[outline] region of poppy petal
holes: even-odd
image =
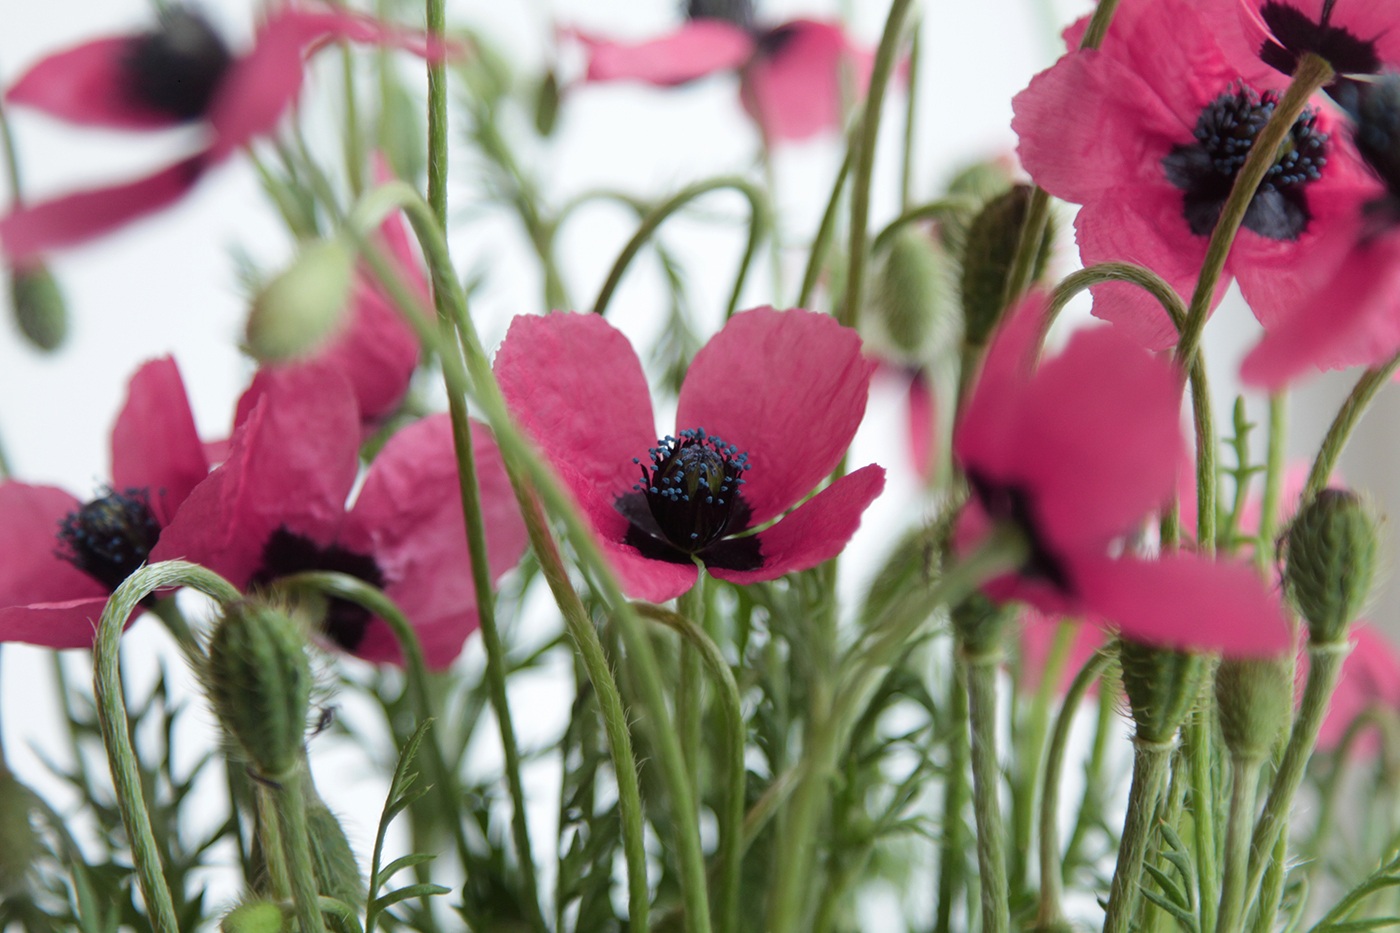
[[[172,357],[164,357],[144,364],[130,380],[127,400],[112,430],[112,486],[119,491],[131,488],[148,490],[151,505],[161,526],[168,525],[176,510],[194,487],[208,475],[209,464],[197,431],[180,371]]]
[[[27,70],[4,95],[8,103],[30,107],[62,120],[79,125],[136,130],[146,130],[178,125],[182,121],[168,112],[153,109],[125,90],[131,85],[123,63],[130,52],[133,36],[114,36],[87,42],[45,57]]]
[[[860,336],[828,316],[798,309],[786,311],[761,308],[736,314],[694,358],[680,392],[677,422],[678,429],[700,428],[747,453],[751,469],[744,475],[743,497],[752,510],[749,526],[761,525],[799,501],[833,470],[849,445],[864,414],[874,362],[862,356]]]
[[[567,31],[585,46],[589,56],[586,80],[591,81],[634,80],[660,86],[678,85],[721,71],[736,69],[754,54],[754,40],[744,29],[723,20],[702,18],[687,22],[672,34],[637,43],[615,42],[577,30]]]
[[[855,54],[842,28],[835,24],[798,19],[761,35],[754,55],[742,72],[741,96],[746,110],[756,119],[769,140],[799,141],[841,126],[847,95],[852,100],[861,99],[869,79],[870,61]],[[851,85],[846,89],[843,79]]]
[[[10,481],[0,484],[0,606],[20,606],[33,603],[63,602],[95,598],[105,602],[106,590],[101,584],[59,556],[60,541],[58,535],[60,524],[66,516],[80,508],[82,503],[62,489]]]
[[[98,624],[108,600],[106,595],[62,601],[0,608],[0,642],[19,642],[57,649],[90,648],[94,642]],[[139,610],[127,622],[128,626],[139,614]]]

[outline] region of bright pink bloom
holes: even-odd
[[[231,438],[228,459],[195,488],[153,552],[152,561],[180,557],[205,565],[243,589],[268,584],[282,576],[315,569],[345,572],[380,587],[398,604],[418,633],[429,666],[448,667],[477,626],[476,599],[470,571],[451,429],[447,415],[433,415],[396,432],[371,464],[352,507],[346,505],[359,468],[360,417],[349,382],[335,368],[322,364],[283,368],[261,375],[255,401]],[[525,531],[497,449],[484,428],[476,426],[474,440],[491,574],[494,581],[517,564],[525,549]],[[401,662],[398,646],[386,624],[350,603],[332,600],[324,626],[326,637],[340,648],[370,661]]]
[[[1021,619],[1018,662],[1015,675],[1018,688],[1030,692],[1038,690],[1046,673],[1062,624],[1072,621],[1059,616],[1046,615],[1033,608],[1028,608]],[[1096,626],[1076,625],[1054,687],[1056,694],[1063,696],[1080,670],[1107,641],[1104,631]],[[1096,685],[1091,688],[1091,692],[1098,690]]]
[[[1370,0],[1363,2],[1328,0],[1209,0],[1211,19],[1222,47],[1251,78],[1263,67],[1291,77],[1303,53],[1312,51],[1328,61],[1339,75],[1376,74],[1387,68],[1400,68],[1400,31],[1395,28],[1400,18],[1400,5],[1390,0]]]
[[[1210,235],[1255,134],[1263,127],[1286,78],[1250,86],[1219,48],[1198,8],[1183,0],[1123,0],[1100,50],[1072,51],[1034,79],[1013,101],[1021,160],[1036,182],[1055,196],[1082,205],[1074,224],[1084,264],[1113,260],[1133,261],[1157,272],[1186,299],[1194,289]],[[1330,270],[1332,253],[1325,248],[1329,231],[1348,216],[1374,186],[1337,130],[1337,116],[1322,102],[1295,122],[1287,152],[1271,170],[1251,204],[1228,259],[1218,298],[1233,275],[1261,323],[1273,327],[1301,293],[1313,289]],[[1174,345],[1177,333],[1166,313],[1144,291],[1121,283],[1096,287],[1094,314],[1114,321],[1151,350]],[[1076,44],[1085,20],[1067,33]]]
[[[600,316],[568,313],[516,317],[498,354],[495,369],[511,411],[557,471],[589,518],[628,595],[659,602],[686,592],[697,580],[697,558],[717,578],[740,584],[771,579],[815,566],[837,555],[855,531],[864,510],[883,488],[884,470],[872,464],[840,478],[766,530],[745,536],[798,504],[839,464],[863,416],[873,363],[862,356],[859,336],[830,317],[805,311],[764,308],[738,313],[694,358],[680,392],[676,434],[658,442],[646,376],[628,340]]]
[[[209,464],[200,443],[179,370],[169,356],[145,364],[130,380],[127,400],[114,425],[111,442],[112,484],[105,495],[85,504],[60,489],[11,481],[0,483],[0,641],[20,641],[57,648],[90,647],[97,621],[111,592],[132,572],[145,562],[157,540],[193,487],[208,474]]]
[[[1241,375],[1246,382],[1274,390],[1313,370],[1378,364],[1400,351],[1400,103],[1400,76],[1391,74],[1374,83],[1353,87],[1357,122],[1354,132],[1356,147],[1380,184],[1365,203],[1354,204],[1336,239],[1345,252],[1332,273],[1313,288],[1292,295],[1293,309],[1280,326],[1270,329],[1242,364]]]
[[[1368,710],[1377,708],[1394,717],[1400,714],[1400,658],[1391,642],[1369,625],[1359,624],[1352,630],[1353,649],[1344,662],[1340,678],[1318,736],[1317,746],[1320,750],[1332,751],[1338,748],[1344,735],[1358,717]],[[1353,748],[1354,753],[1364,757],[1374,755],[1380,748],[1379,738],[1373,728],[1358,739]],[[1306,676],[1306,653],[1300,660],[1300,676]]]
[[[695,9],[718,5],[691,3],[691,18],[674,32],[658,38],[637,43],[616,42],[575,30],[569,32],[583,43],[589,54],[587,81],[634,80],[660,86],[676,86],[722,71],[739,71],[741,102],[769,141],[800,141],[841,126],[845,111],[843,104],[848,96],[863,94],[873,62],[869,53],[857,48],[838,24],[800,19],[771,28],[755,28],[747,4],[718,4],[741,9]]]
[[[205,149],[141,179],[17,208],[0,221],[0,241],[11,262],[96,237],[170,205],[188,193],[207,170],[260,136],[272,133],[300,92],[306,56],[336,40],[401,47],[434,58],[445,50],[421,37],[337,7],[289,3],[276,8],[258,30],[253,48],[236,58],[202,16],[178,5],[165,13],[154,31],[92,40],[42,59],[21,76],[5,95],[8,103],[31,107],[74,124],[140,131],[200,122],[208,129]]]
[[[1180,389],[1174,367],[1130,343],[1113,329],[1098,328],[1076,333],[1062,354],[1032,369],[1030,361],[1044,308],[1043,296],[1025,302],[996,338],[955,433],[954,452],[973,493],[958,523],[959,548],[973,548],[999,523],[1012,523],[1026,536],[1032,552],[1019,572],[989,581],[982,589],[995,600],[1019,599],[1046,613],[1102,619],[1133,640],[1178,649],[1202,649],[1234,654],[1260,654],[1287,649],[1288,629],[1278,597],[1246,566],[1180,551],[1153,559],[1110,556],[1116,543],[1139,527],[1172,494],[1186,445],[1180,426]]]

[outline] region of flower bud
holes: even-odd
[[[1234,757],[1252,761],[1261,761],[1268,757],[1290,723],[1293,699],[1291,664],[1286,659],[1274,658],[1223,659],[1217,672],[1215,686],[1218,709],[1224,743]]]
[[[287,928],[287,918],[280,906],[274,902],[262,900],[252,900],[239,905],[225,915],[220,924],[220,933],[279,933]]]
[[[988,201],[1000,196],[1013,186],[1013,161],[1009,158],[996,158],[974,163],[957,172],[948,183],[946,191],[950,197],[966,200],[967,206],[940,215],[938,229],[939,236],[946,250],[955,258],[964,255],[968,231],[976,216]]]
[[[996,603],[979,591],[975,591],[951,609],[951,619],[953,628],[964,654],[973,658],[984,657],[1000,650],[1006,625],[1015,617],[1016,611],[1013,606]]]
[[[536,131],[544,138],[552,135],[556,126],[562,102],[562,93],[556,73],[551,69],[545,73],[536,90],[534,105],[534,119]]]
[[[1139,740],[1160,744],[1170,742],[1186,716],[1195,705],[1209,662],[1205,656],[1168,650],[1120,639],[1119,646],[1123,685]]]
[[[250,601],[228,606],[212,633],[203,677],[208,697],[221,722],[241,747],[259,775],[274,781],[298,765],[302,755],[312,682],[304,634],[296,622],[278,608]]]
[[[313,242],[304,247],[293,263],[265,284],[253,302],[246,329],[246,351],[260,362],[276,362],[307,355],[313,352],[333,334],[345,318],[354,280],[355,253],[350,244],[339,238]]]
[[[870,336],[875,344],[888,348],[887,356],[910,362],[923,361],[935,347],[951,345],[955,336],[951,332],[958,326],[950,261],[946,253],[923,230],[907,224],[896,232],[878,257],[868,313],[862,317],[877,331]]]
[[[1311,643],[1330,644],[1344,641],[1349,625],[1358,618],[1371,589],[1378,541],[1377,521],[1358,496],[1346,490],[1325,489],[1301,509],[1287,532],[1284,571],[1284,580],[1293,602],[1308,625]]]
[[[1019,184],[986,204],[968,230],[961,282],[966,344],[977,347],[985,346],[1005,312],[1006,286],[1031,198],[1032,188]],[[1031,279],[1036,282],[1043,274],[1053,243],[1053,231],[1047,226],[1046,234],[1034,262]]]
[[[358,903],[364,899],[364,883],[354,854],[347,837],[338,819],[319,796],[308,779],[306,799],[307,825],[313,866],[320,894],[352,904]]]
[[[32,821],[37,801],[33,792],[0,764],[0,900],[20,893],[28,887],[29,873],[42,851],[42,843]]]
[[[47,267],[41,264],[29,264],[11,271],[10,282],[12,305],[17,325],[24,338],[37,349],[48,352],[55,350],[64,342],[67,334],[67,312],[66,303],[56,280]]]

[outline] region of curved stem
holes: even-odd
[[[1326,485],[1344,448],[1361,416],[1380,389],[1389,383],[1391,377],[1400,366],[1400,353],[1381,365],[1368,369],[1355,385],[1329,427],[1308,476],[1302,497],[1302,502],[1307,502],[1318,494]]]
[[[768,226],[768,212],[766,202],[761,191],[745,179],[734,175],[699,182],[686,187],[653,209],[644,216],[637,230],[619,254],[593,305],[593,314],[604,314],[622,278],[636,255],[663,223],[672,215],[696,199],[712,191],[732,188],[744,196],[750,207],[749,230],[746,248],[738,270],[727,309],[727,317],[736,312],[747,275],[759,243]]]
[[[1150,838],[1156,804],[1167,774],[1173,747],[1168,743],[1154,743],[1135,738],[1133,777],[1116,866],[1111,885],[1103,933],[1126,933],[1133,916],[1140,889],[1143,865]]]
[[[807,308],[811,301],[835,232],[837,218],[839,214],[840,198],[853,163],[855,152],[855,145],[853,140],[848,144],[845,156],[834,180],[830,196],[809,250],[808,261],[804,273],[796,306],[800,308]]]
[[[840,323],[855,327],[859,319],[859,312],[863,299],[863,276],[869,248],[867,240],[872,176],[884,95],[896,61],[904,22],[914,0],[893,0],[876,53],[866,98],[860,116],[852,189],[849,240],[850,255],[847,271],[845,300],[840,310]]]
[[[976,204],[975,200],[967,196],[953,195],[922,204],[907,208],[881,230],[874,239],[871,250],[872,254],[878,254],[882,249],[899,230],[910,224],[925,220],[939,220],[947,215],[967,208]]]
[[[115,591],[103,611],[94,645],[94,688],[98,717],[120,813],[130,841],[134,866],[153,929],[158,933],[179,933],[172,897],[167,886],[142,789],[141,775],[129,731],[120,672],[119,641],[126,621],[137,608],[141,600],[162,587],[187,586],[226,604],[242,598],[237,589],[217,574],[179,560],[144,566],[130,575]]]

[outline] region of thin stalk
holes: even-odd
[[[1215,927],[1216,933],[1237,933],[1243,928],[1245,891],[1244,884],[1248,866],[1250,832],[1253,825],[1262,758],[1232,755],[1231,768],[1232,791],[1227,825],[1224,875],[1220,895],[1220,909]]]
[[[1032,852],[1032,844],[1037,796],[1041,783],[1041,769],[1045,758],[1051,707],[1056,688],[1076,636],[1077,625],[1069,621],[1062,621],[1058,625],[1035,692],[1024,734],[1013,738],[1013,748],[1017,748],[1016,757],[1025,759],[1012,785],[1013,882],[1019,887],[1025,879]],[[1011,703],[1013,710],[1018,704],[1018,698],[1014,694]]]
[[[874,159],[884,95],[896,61],[904,23],[914,0],[893,0],[877,50],[866,97],[859,119],[856,156],[852,188],[849,239],[850,250],[844,303],[841,308],[840,322],[849,326],[856,326],[863,297],[864,273],[869,247],[867,238]]]
[[[901,167],[900,206],[902,211],[908,210],[911,200],[912,182],[918,111],[919,74],[922,57],[922,21],[915,23],[911,29],[912,34],[906,72],[907,87]]]
[[[287,864],[285,835],[273,788],[270,784],[258,781],[254,783],[254,797],[257,816],[255,823],[258,838],[265,861],[269,887],[274,898],[280,901],[290,901],[292,897],[292,884]]]
[[[1265,465],[1265,476],[1258,532],[1258,543],[1255,549],[1255,563],[1261,575],[1267,579],[1272,562],[1272,546],[1279,524],[1279,512],[1285,468],[1287,427],[1287,392],[1279,392],[1270,395],[1267,445]]]
[[[702,712],[704,700],[701,669],[702,661],[700,650],[683,641],[679,654],[679,676],[675,701],[676,717],[681,736],[682,749],[689,772],[689,777],[696,790],[697,803],[704,798],[700,783],[701,773],[701,742]],[[699,626],[703,632],[705,625],[705,609],[704,594],[706,574],[702,565],[697,561],[697,577],[695,585],[678,599],[678,608],[681,616]]]
[[[1074,717],[1089,689],[1112,662],[1112,656],[1100,650],[1083,666],[1069,686],[1056,719],[1047,749],[1040,810],[1039,842],[1040,893],[1035,929],[1048,933],[1066,928],[1069,923],[1063,913],[1063,860],[1059,839],[1058,821],[1063,767]]]
[[[969,757],[968,697],[965,671],[962,665],[953,663],[953,676],[949,681],[949,706],[950,732],[946,751],[948,758],[947,771],[943,786],[942,829],[940,841],[935,933],[952,933],[951,919],[956,893],[963,889],[964,845],[964,826],[963,813],[969,801],[968,771]]]
[[[1400,353],[1385,363],[1367,370],[1355,385],[1329,427],[1308,476],[1302,498],[1303,503],[1311,500],[1325,487],[1347,442],[1360,418],[1380,389],[1389,383],[1392,376],[1400,366]]]
[[[300,933],[325,933],[324,921],[320,910],[318,886],[312,860],[306,812],[303,765],[299,763],[288,774],[275,776],[271,785],[271,791],[276,801],[276,808],[284,830],[283,837],[284,849],[291,885],[292,898]]]
[[[969,699],[970,748],[973,779],[973,800],[977,834],[977,846],[982,914],[982,930],[986,933],[1010,933],[1009,894],[1005,849],[1005,832],[1000,809],[1000,771],[996,751],[996,681],[999,653],[975,656],[961,656],[959,662],[964,666]]]
[[[925,220],[939,220],[947,215],[974,205],[976,201],[968,196],[953,195],[911,207],[907,207],[894,219],[881,230],[874,239],[871,252],[877,255],[894,235],[905,226]]]
[[[1084,787],[1071,835],[1064,851],[1064,862],[1072,865],[1079,857],[1079,851],[1089,831],[1094,824],[1094,817],[1102,813],[1102,802],[1098,796],[1099,790],[1105,783],[1104,770],[1107,762],[1110,737],[1116,737],[1118,718],[1114,703],[1100,699],[1098,705],[1098,716],[1088,761],[1085,766]]]
[[[1203,931],[1216,928],[1217,893],[1219,889],[1219,869],[1217,863],[1217,844],[1215,804],[1216,794],[1212,765],[1214,758],[1211,716],[1208,704],[1213,700],[1213,691],[1203,691],[1201,706],[1191,714],[1182,728],[1188,785],[1195,801],[1200,801],[1192,810],[1193,838],[1197,868],[1199,906]]]
[[[852,139],[848,144],[845,156],[834,180],[830,196],[809,250],[808,262],[804,272],[796,307],[808,308],[812,298],[834,235],[839,214],[840,198],[854,161],[856,143]]]
[[[1103,933],[1126,933],[1134,913],[1141,886],[1144,860],[1151,835],[1156,805],[1167,775],[1173,747],[1171,743],[1152,743],[1134,737],[1134,762],[1132,782],[1116,866],[1111,885]]]

